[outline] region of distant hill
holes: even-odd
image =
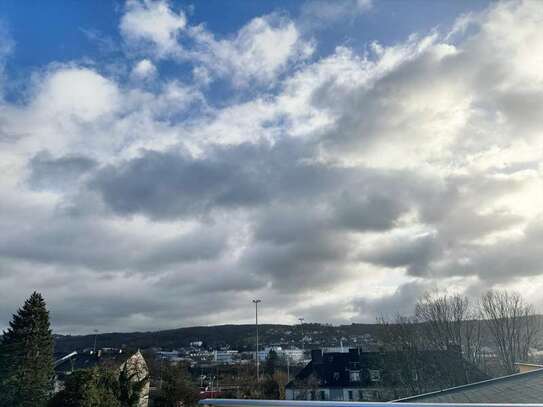
[[[155,347],[170,349],[187,346],[194,341],[203,341],[205,347],[212,347],[229,346],[233,349],[244,350],[254,350],[255,336],[255,325],[228,325],[189,327],[151,332],[113,333],[105,333],[97,335],[97,347],[120,347],[145,349]],[[375,335],[378,326],[374,324],[356,324],[336,326],[317,324],[304,324],[303,331],[305,338],[304,345],[309,348],[340,346],[341,341],[346,346],[354,346],[362,342],[366,334]],[[302,327],[298,325],[286,325],[264,324],[259,326],[260,342],[264,345],[277,344],[287,346],[302,346]],[[94,343],[94,334],[73,336],[69,335],[55,335],[55,353],[68,353],[72,351],[92,347]]]

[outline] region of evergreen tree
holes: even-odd
[[[23,306],[13,317],[8,330],[4,331],[0,346],[0,405],[15,407],[36,407],[45,406],[53,391],[54,380],[53,359],[53,341],[49,321],[49,317],[43,297],[35,291],[25,302]]]

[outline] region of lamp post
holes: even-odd
[[[256,350],[255,354],[256,358],[256,370],[257,382],[259,382],[259,343],[258,322],[258,304],[262,301],[259,299],[253,299],[252,301],[255,305],[255,316],[256,336]]]
[[[99,331],[97,330],[99,329],[94,329],[94,339],[93,354],[96,355],[96,345],[97,335]]]
[[[305,319],[302,317],[301,317],[297,319],[300,321],[301,327],[302,339],[301,337],[302,347],[302,351],[305,352],[304,342],[304,338],[303,323]]]

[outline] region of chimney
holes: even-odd
[[[323,358],[322,349],[313,349],[315,350],[311,350],[311,359],[313,364],[322,364]]]

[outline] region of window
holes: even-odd
[[[352,401],[353,399],[353,392],[354,391],[350,390],[348,392],[348,399]]]
[[[380,370],[369,370],[370,378],[371,381],[373,382],[377,382],[381,381],[381,374]]]
[[[310,394],[310,396],[311,400],[315,400],[316,396],[316,393],[313,389]]]
[[[360,362],[349,362],[349,368],[355,370],[356,370],[360,369]]]
[[[350,377],[349,375],[350,381],[351,382],[359,382],[360,380],[360,371],[350,371]]]
[[[337,381],[338,380],[340,379],[340,373],[338,372],[334,372],[333,375],[333,379]]]
[[[361,402],[364,398],[364,394],[362,390],[358,390],[358,398]]]
[[[321,400],[325,400],[326,398],[326,396],[325,391],[321,390],[320,393],[320,398]]]

